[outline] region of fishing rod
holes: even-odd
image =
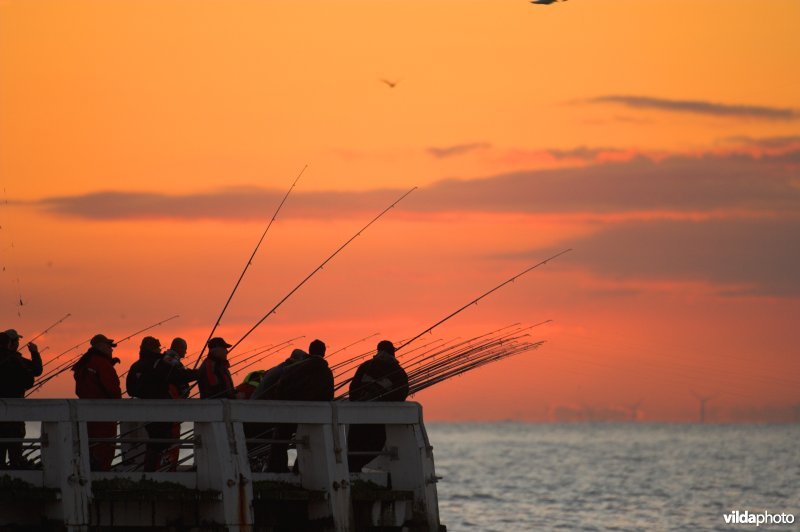
[[[256,254],[273,223],[276,219],[285,202],[308,166],[307,163],[299,173],[279,204],[253,251],[239,277],[235,284],[206,341],[201,348],[200,354],[196,360],[192,369],[196,369],[208,343],[219,325],[223,316],[227,309],[245,274],[248,269],[251,265]]]
[[[350,372],[357,369],[358,360],[365,357],[373,354],[375,351],[374,349],[352,359],[350,366],[334,374],[334,379],[337,379]],[[443,339],[436,339],[410,350],[409,353],[425,348],[433,344],[443,342]],[[341,381],[334,386],[334,391],[338,391],[342,387],[351,382],[353,377],[351,376]],[[426,353],[441,346],[432,348],[424,352]]]
[[[538,342],[536,343],[525,343],[516,345],[509,348],[501,349],[497,349],[473,358],[463,363],[451,366],[432,375],[427,375],[422,378],[415,379],[415,382],[410,386],[415,393],[434,384],[479,368],[494,362],[514,356],[539,347],[545,342]]]
[[[443,361],[436,361],[410,374],[408,381],[408,394],[410,395],[439,382],[475,369],[492,362],[526,351],[539,345],[543,342],[535,344],[515,342],[520,336],[510,341],[490,342],[495,345],[484,345],[459,357],[453,357]],[[405,384],[399,387],[386,392],[370,400],[378,400],[382,397],[405,386]]]
[[[227,359],[230,362],[247,354],[253,353],[260,350],[264,349],[268,349],[274,346],[276,344],[263,344],[265,345],[258,346],[238,353]]]
[[[537,342],[537,343],[521,345],[509,350],[498,353],[493,353],[489,356],[483,357],[478,360],[474,360],[467,364],[455,368],[427,379],[421,381],[409,386],[409,395],[415,394],[429,387],[452,378],[492,363],[536,349],[541,346],[544,342]]]
[[[408,376],[410,381],[446,370],[448,368],[468,363],[476,358],[484,355],[488,352],[505,347],[514,347],[519,339],[529,336],[528,334],[519,336],[495,338],[478,345],[461,349],[454,353],[438,360],[434,357],[428,357],[434,359],[425,364],[409,372]]]
[[[446,345],[457,340],[458,338],[449,340],[436,347],[426,350],[419,354],[404,361],[407,367],[411,361],[424,357],[423,360],[429,358],[424,355],[429,355],[433,350],[441,349],[430,356],[435,357],[451,351],[465,344],[469,343],[486,336],[495,334],[505,329],[520,325],[517,323],[496,330],[461,342],[453,346],[443,349]],[[436,343],[443,342],[442,338],[427,343],[412,349],[397,357],[399,363],[400,358],[406,357],[417,350],[422,349],[428,346]],[[334,390],[337,391],[352,381],[353,376],[338,383]],[[337,373],[336,377],[338,377],[353,369],[353,368]],[[410,365],[420,364],[421,360]],[[394,375],[396,371],[389,374]],[[397,370],[398,373],[402,367]]]
[[[331,366],[332,371],[335,371],[341,368],[346,366],[351,365],[356,361],[366,357],[367,356],[375,353],[375,349],[374,348],[352,357],[348,359],[343,360],[338,363]],[[340,375],[345,373],[350,370],[344,370],[337,375]],[[429,345],[428,343],[424,345]]]
[[[350,348],[373,337],[380,335],[381,333],[377,332],[354,342],[335,351],[327,355],[326,359],[327,358],[330,360],[333,356]]]
[[[45,384],[71,367],[83,354],[77,355],[79,356],[74,357],[50,371],[46,377],[43,376],[37,383],[37,384],[26,393],[26,397],[30,395],[40,388]],[[114,343],[118,344],[122,343],[140,334],[165,323],[179,317],[179,315],[175,315],[142,329]],[[91,340],[86,340],[64,352],[62,355],[79,347],[84,344],[89,342]]]
[[[291,346],[295,341],[306,337],[303,335],[283,342],[279,344],[258,352],[230,366],[229,365],[229,370],[247,361],[257,357],[260,357],[236,371],[239,372],[249,368],[254,364],[264,359],[277,353],[280,348]],[[264,353],[268,353],[265,356]]]
[[[498,334],[501,331],[514,327],[518,327],[521,323],[517,323],[508,325],[481,335],[463,341],[451,347],[456,348],[466,344],[470,345],[474,342],[482,338]],[[420,355],[407,359],[407,358],[403,361],[406,365],[408,368],[408,363],[420,357]],[[397,357],[398,361],[406,357],[411,352],[414,350],[404,353]],[[420,362],[416,362],[410,365],[418,364]]]
[[[432,332],[433,329],[455,316],[472,305],[476,305],[479,301],[506,285],[513,282],[518,278],[535,269],[570,251],[571,248],[560,252],[530,267],[500,284],[463,306],[454,312],[447,316],[396,348],[396,351],[398,351],[427,333]]]
[[[27,346],[34,342],[34,341],[42,336],[70,317],[72,314],[68,313],[57,321],[40,333],[35,336],[25,344]]]
[[[294,288],[268,312],[229,349],[229,352],[232,351],[272,314],[292,295],[299,289],[341,251],[364,231],[418,187],[413,187],[375,217],[335,251]]]
[[[498,336],[497,333],[506,329],[517,326],[518,324],[509,325],[488,333],[483,334],[468,340],[463,341],[448,348],[423,357],[422,359],[411,365],[420,364],[425,360],[439,356],[445,356],[439,363],[435,361],[425,368],[429,369],[436,367],[435,364],[442,365],[464,356],[469,353],[473,353],[480,349],[486,349],[487,346],[496,345],[509,342],[529,335],[512,336],[533,328],[550,322],[553,320],[548,320],[520,329],[515,330]],[[470,345],[477,340],[494,334],[495,336],[476,346]],[[337,385],[335,389],[338,390],[353,380],[349,378]],[[406,371],[401,366],[395,371],[390,373],[387,377],[398,374]],[[342,399],[349,395],[350,390],[337,397],[337,400]],[[427,354],[423,353],[406,361],[407,363]],[[465,344],[471,344],[466,347],[461,347]],[[411,370],[412,374],[419,369]]]

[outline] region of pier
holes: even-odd
[[[64,530],[68,531],[161,529],[165,530],[286,531],[363,531],[440,532],[435,473],[432,450],[423,422],[419,403],[381,403],[195,400],[119,400],[5,399],[0,404],[3,421],[26,421],[29,433],[22,442],[35,464],[33,469],[0,471],[0,526],[24,530]],[[285,473],[263,473],[253,466],[253,449],[275,441],[270,439],[246,440],[244,423],[298,423],[292,443],[297,453],[297,471]],[[181,462],[176,471],[144,473],[139,466],[148,434],[141,428],[149,422],[181,422],[182,436],[167,443],[181,446]],[[348,473],[346,431],[351,424],[386,424],[387,441],[383,451],[360,473]],[[103,441],[88,438],[87,423],[94,421],[118,421],[118,436],[112,440],[118,451],[111,471],[91,471],[89,446]]]

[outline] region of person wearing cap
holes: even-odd
[[[119,378],[114,367],[120,360],[111,356],[117,344],[111,339],[102,334],[97,334],[90,341],[90,348],[75,364],[72,368],[76,384],[75,392],[79,399],[121,399],[122,395]],[[106,471],[110,470],[115,451],[114,442],[97,442],[90,445],[90,462],[93,470]],[[113,421],[87,422],[87,429],[89,438],[117,438],[117,423]]]
[[[42,362],[36,345],[30,342],[27,346],[32,359],[25,358],[18,350],[21,336],[13,328],[0,333],[0,398],[23,398],[27,390],[33,387],[35,377],[42,374]],[[15,469],[28,469],[32,466],[23,455],[22,441],[0,443],[0,468],[6,468],[6,455],[8,455],[8,467]],[[0,422],[0,438],[24,438],[26,433],[24,422],[17,421],[11,422]]]
[[[395,348],[391,341],[385,340],[378,343],[376,355],[359,366],[350,384],[349,401],[405,401],[409,392],[409,383],[407,374],[395,357]],[[365,465],[374,459],[383,448],[386,441],[386,431],[384,425],[355,424],[350,426],[348,437],[348,450],[357,453],[374,453],[372,454],[348,454],[348,463],[350,472],[360,472]]]
[[[220,337],[215,337],[208,341],[208,353],[198,369],[197,380],[201,399],[235,399],[235,387],[229,370],[230,364],[227,359],[228,349],[232,346]]]
[[[42,360],[37,346],[30,341],[26,346],[31,356],[31,359],[26,359],[19,351],[19,340],[23,337],[14,329],[9,329],[5,331],[5,335],[10,339],[9,344],[9,349],[17,354],[22,362],[36,378],[42,374],[43,370]]]

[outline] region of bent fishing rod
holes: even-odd
[[[55,369],[48,373],[48,376],[42,378],[37,382],[35,386],[28,391],[25,396],[27,397],[39,389],[45,384],[71,367],[84,354],[81,354],[56,367]],[[163,324],[179,317],[179,315],[175,315],[142,329],[134,333],[127,336],[120,340],[115,342],[118,345],[140,334]],[[82,345],[89,342],[91,340],[87,340],[69,349],[67,352],[76,349]]]
[[[353,236],[337,249],[304,279],[285,296],[238,340],[233,345],[228,351],[232,351],[271,315],[275,313],[279,307],[308,281],[349,244],[364,232],[368,228],[417,188],[415,186],[404,194],[376,216]]]
[[[416,340],[422,336],[430,332],[435,328],[445,322],[457,315],[470,306],[475,305],[481,300],[506,285],[511,283],[531,271],[539,267],[572,250],[571,248],[560,252],[530,267],[500,284],[471,301],[412,338],[395,349],[398,351]]]
[[[289,189],[286,193],[276,209],[272,217],[260,238],[234,286],[207,339],[201,349],[200,353],[195,361],[192,369],[196,369],[208,343],[219,325],[222,319],[247,270],[249,269],[256,254],[273,223],[276,219],[286,200],[292,191],[306,169],[309,166],[306,164],[297,176]]]

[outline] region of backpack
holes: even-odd
[[[128,396],[133,397],[142,398],[142,379],[145,368],[141,360],[139,360],[133,363],[126,378],[126,389]]]

